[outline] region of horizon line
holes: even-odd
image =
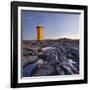
[[[61,38],[55,39],[47,38],[42,40],[54,40],[65,39],[76,40],[80,40],[80,38],[68,38],[65,37]],[[36,39],[22,39],[25,40],[38,40]]]

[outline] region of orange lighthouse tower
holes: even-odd
[[[39,41],[43,40],[44,36],[43,33],[43,29],[42,25],[38,25],[37,28],[37,40],[39,40]]]

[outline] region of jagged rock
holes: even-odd
[[[34,45],[34,47],[39,47],[41,48],[40,52],[36,53],[36,51],[31,49],[32,48],[27,48],[23,49],[23,55],[24,55],[22,59],[24,58],[23,62],[22,60],[22,65],[23,71],[22,69],[23,74],[22,76],[30,77],[31,76],[44,76],[59,75],[64,75],[79,74],[79,43],[78,41],[63,39],[65,40],[61,39],[63,40],[56,40],[58,41],[50,40],[46,40],[41,42],[33,41]],[[31,63],[29,62],[34,61],[36,62]],[[31,44],[30,46],[32,46]],[[26,63],[27,61],[27,65]]]
[[[45,65],[41,68],[36,71],[37,72],[32,75],[34,76],[49,76],[55,74],[55,72],[54,67],[48,64]]]

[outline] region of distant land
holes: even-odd
[[[79,38],[75,39],[77,38],[73,39],[75,38],[60,38],[56,39],[45,39],[41,41],[48,40],[54,40],[52,41],[57,40],[61,40],[59,41],[64,40],[81,40]],[[32,39],[32,40],[30,38],[30,41],[37,41],[36,39]],[[27,40],[22,40],[25,41],[29,41],[29,39]]]

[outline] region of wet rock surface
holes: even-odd
[[[23,41],[23,45],[24,45],[22,52],[22,77],[40,76],[44,76],[59,75],[66,75],[79,74],[79,40],[62,39],[58,40],[46,40],[39,42],[41,41],[34,41],[36,40],[28,41]]]

